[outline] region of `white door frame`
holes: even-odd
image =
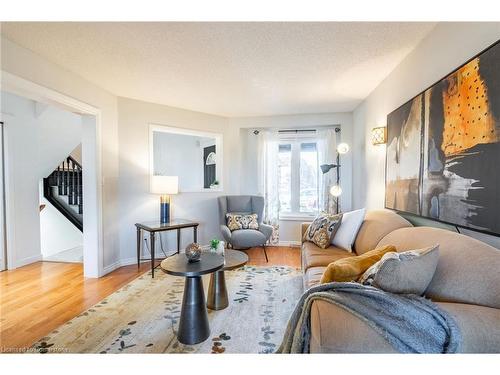
[[[102,203],[102,172],[101,123],[101,110],[93,106],[51,89],[4,71],[1,71],[1,89],[43,103],[57,105],[71,111],[82,114],[83,135],[82,144],[82,152],[84,169],[83,174],[83,195],[84,205],[83,222],[84,230],[83,235],[84,269],[84,276],[95,278],[104,275],[103,252]],[[8,174],[5,170],[6,192],[7,202],[6,207],[7,235],[7,269],[16,267],[10,248],[15,248],[12,234],[14,233],[13,220],[8,220],[15,214],[8,203],[9,191]],[[4,139],[8,139],[8,126],[4,125]],[[3,122],[8,125],[8,117]],[[6,163],[8,158],[8,153],[6,153]]]
[[[3,121],[0,121],[0,271],[7,270],[7,261],[6,250],[7,246],[6,241],[5,208],[5,196],[4,191],[5,187],[4,182],[4,150],[3,133],[4,125]]]

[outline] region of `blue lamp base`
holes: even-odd
[[[162,195],[160,199],[160,221],[162,224],[169,223],[170,221],[170,197],[167,195]]]

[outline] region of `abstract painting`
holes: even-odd
[[[500,234],[500,45],[498,42],[395,111],[388,115],[388,141],[386,169],[386,207],[423,216],[443,222],[492,234]],[[414,135],[413,131],[420,131],[420,136]]]
[[[420,208],[420,194],[419,190],[421,183],[421,158],[423,119],[423,96],[422,93],[390,114],[387,120],[387,143],[386,176],[386,207],[419,215],[421,213]]]

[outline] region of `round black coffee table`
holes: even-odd
[[[228,297],[224,271],[231,270],[241,267],[249,261],[248,255],[241,251],[226,249],[224,253],[224,258],[225,262],[223,268],[211,274],[208,292],[207,303],[207,307],[212,310],[221,310],[227,307],[229,303],[228,301]]]
[[[210,331],[203,287],[202,276],[222,269],[224,264],[224,258],[220,255],[213,253],[203,252],[199,262],[189,263],[185,254],[177,254],[162,261],[160,266],[162,270],[168,274],[176,276],[181,276],[186,277],[178,332],[178,339],[180,343],[191,345],[205,341],[210,336]]]

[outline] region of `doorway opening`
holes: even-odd
[[[5,210],[5,196],[4,192],[5,190],[4,167],[4,123],[0,121],[0,272],[7,269],[6,239]]]
[[[30,133],[26,127],[26,117],[21,116],[21,110],[11,111],[2,104],[2,120],[4,124],[5,163],[6,229],[6,269],[12,269],[41,260],[73,262],[83,262],[84,277],[99,277],[104,274],[103,259],[102,220],[101,197],[100,110],[60,93],[2,71],[2,103],[11,95],[32,103],[33,123],[43,118],[45,126]],[[79,126],[80,131],[64,127],[67,122],[62,123],[52,117],[55,113],[62,114]],[[27,168],[36,166],[37,174],[28,173]],[[28,140],[36,142],[37,147],[29,147]],[[21,142],[22,147],[17,147],[16,142]],[[24,207],[21,215],[18,207]],[[15,133],[24,130],[21,136]],[[65,216],[61,207],[67,211]]]

